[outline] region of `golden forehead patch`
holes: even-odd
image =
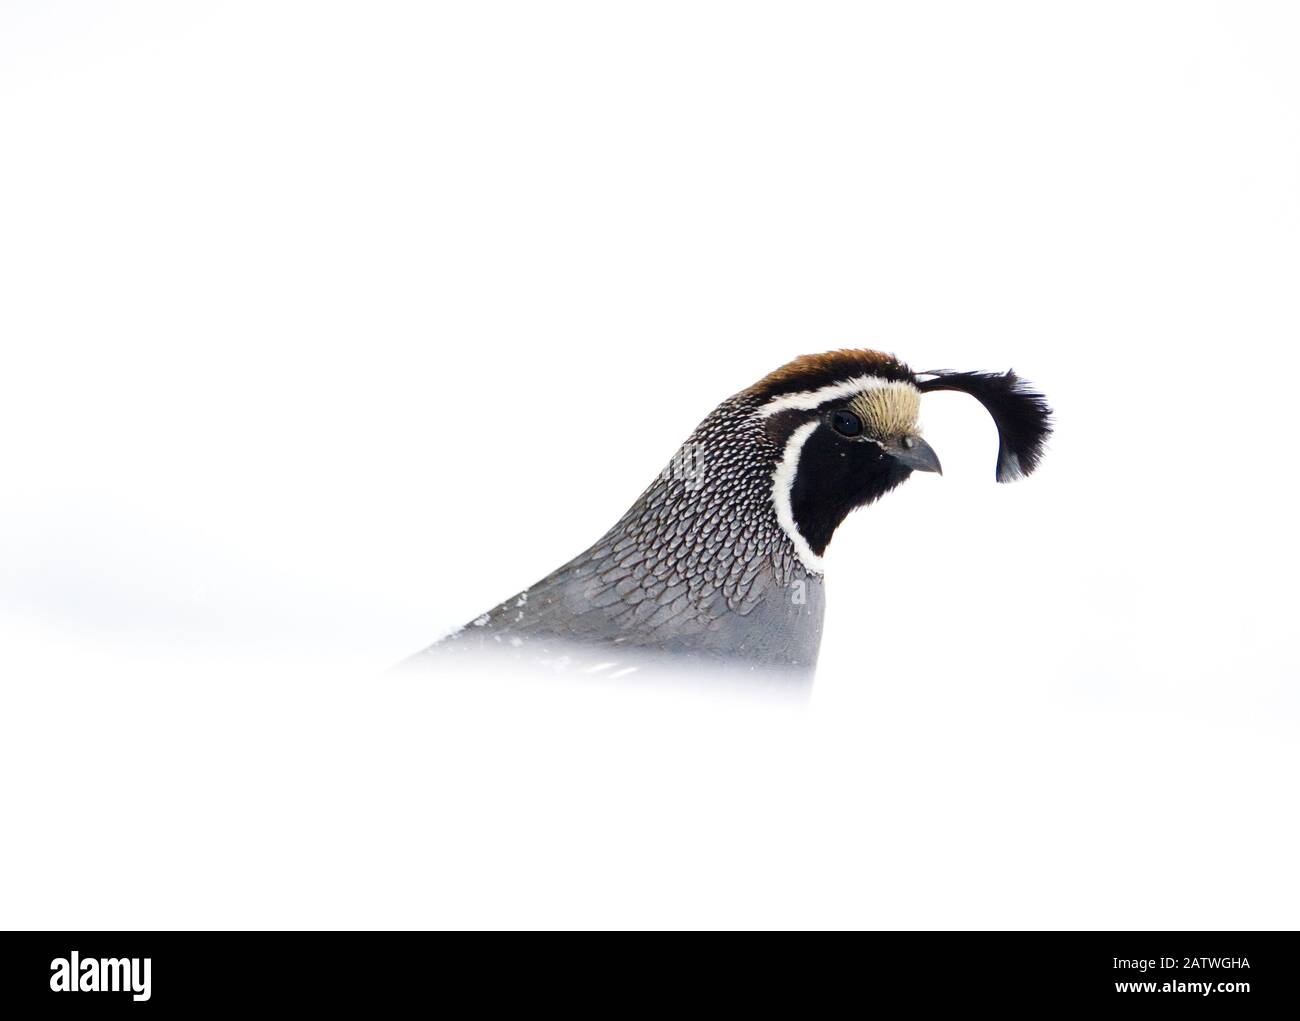
[[[917,430],[920,408],[920,393],[910,383],[892,382],[879,388],[861,392],[850,401],[848,406],[863,420],[866,435],[882,438],[914,434]]]

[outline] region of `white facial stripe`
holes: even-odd
[[[793,517],[791,496],[802,448],[807,439],[820,423],[814,420],[800,425],[791,435],[787,442],[782,459],[774,473],[772,498],[779,524],[791,541],[800,560],[809,571],[819,575],[824,574],[824,559],[817,555],[799,531]]]
[[[895,381],[872,375],[863,375],[844,381],[826,386],[814,391],[804,391],[775,397],[758,409],[757,414],[761,419],[787,410],[807,410],[816,408],[828,401],[858,393],[867,390],[878,389],[895,383]]]

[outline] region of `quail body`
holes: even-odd
[[[535,584],[494,607],[410,661],[424,665],[446,653],[488,649],[552,668],[607,669],[606,677],[668,660],[807,678],[816,667],[824,610],[824,554],[835,530],[850,512],[881,497],[917,471],[941,471],[938,457],[921,436],[918,418],[923,393],[941,388],[974,395],[992,415],[1000,434],[997,481],[1010,481],[1034,470],[1051,427],[1047,402],[1012,373],[915,373],[892,355],[868,350],[844,350],[798,358],[721,403],[699,426],[625,514],[593,545]]]

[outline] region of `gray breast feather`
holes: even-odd
[[[751,408],[734,398],[705,420],[666,468],[616,525],[592,547],[532,587],[494,608],[443,642],[460,643],[548,635],[575,641],[717,658],[735,658],[811,670],[819,647],[824,604],[821,578],[804,569],[776,518],[771,499],[772,467],[777,454],[754,421]]]
[[[824,609],[824,594],[821,579],[807,576],[780,587],[771,571],[758,570],[752,577],[743,597],[732,606],[719,588],[696,600],[688,583],[673,585],[629,578],[611,584],[590,564],[578,560],[478,618],[443,642],[459,644],[502,643],[511,647],[522,644],[511,639],[553,638],[708,659],[744,659],[771,665],[811,670],[816,661]]]

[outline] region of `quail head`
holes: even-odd
[[[708,415],[630,509],[593,545],[548,576],[480,616],[411,661],[426,662],[441,651],[489,647],[552,666],[591,663],[614,674],[668,654],[709,663],[812,674],[820,645],[824,606],[824,555],[836,529],[850,512],[873,502],[917,472],[941,472],[939,457],[919,433],[921,395],[934,390],[960,390],[978,399],[991,415],[1000,433],[996,480],[1009,482],[1035,470],[1051,426],[1047,401],[1012,373],[914,372],[893,356],[870,350],[842,350],[798,358],[724,401]]]

